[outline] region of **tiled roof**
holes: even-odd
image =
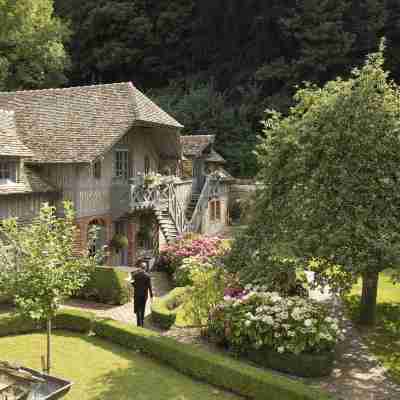
[[[205,160],[205,161],[212,162],[222,163],[226,163],[226,160],[217,152],[213,149],[210,152],[210,153]]]
[[[200,156],[205,149],[211,144],[214,143],[215,135],[190,135],[188,136],[181,136],[181,142],[184,156],[191,157],[196,157]]]
[[[18,136],[16,130],[16,126],[14,116],[14,112],[10,111],[0,110],[0,156],[30,157],[32,153],[22,142]]]
[[[33,161],[44,162],[90,162],[105,152],[115,143],[134,125],[152,125],[178,128],[182,127],[179,123],[156,105],[129,82],[121,83],[59,89],[38,90],[0,93],[0,108],[8,110],[14,110],[18,134],[22,141],[34,152]]]
[[[37,193],[56,192],[57,190],[49,184],[42,179],[35,170],[34,166],[30,167],[25,165],[22,170],[20,176],[20,181],[15,184],[0,185],[0,195],[21,194]]]

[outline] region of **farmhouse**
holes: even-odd
[[[233,178],[223,169],[224,159],[213,149],[214,135],[181,136],[182,125],[152,102],[131,83],[124,83],[55,89],[0,93],[0,219],[16,216],[21,223],[29,223],[38,212],[42,203],[46,201],[55,205],[62,213],[62,201],[71,200],[76,210],[76,221],[79,233],[76,240],[77,252],[86,248],[90,226],[97,225],[99,233],[95,246],[111,245],[106,263],[110,265],[134,265],[139,257],[152,258],[161,244],[173,242],[181,235],[187,232],[216,233],[227,224],[229,187]],[[121,246],[121,238],[127,238],[127,246]]]

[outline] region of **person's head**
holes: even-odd
[[[137,265],[138,268],[142,270],[145,270],[146,268],[146,263],[143,261],[139,261]]]

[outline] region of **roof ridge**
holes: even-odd
[[[121,82],[107,83],[101,84],[81,85],[65,87],[66,88],[57,88],[35,89],[31,89],[11,91],[0,91],[0,95],[7,94],[12,94],[33,93],[53,92],[56,91],[65,91],[77,89],[85,89],[90,88],[110,86],[125,85],[130,85],[136,89],[135,85],[133,85],[132,81],[123,81]]]

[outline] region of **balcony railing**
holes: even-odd
[[[114,215],[122,215],[125,213],[132,213],[136,211],[150,209],[161,209],[168,210],[170,216],[175,223],[179,233],[183,233],[186,226],[185,212],[186,206],[190,198],[192,184],[192,180],[182,181],[178,177],[170,176],[162,176],[155,175],[151,176],[140,176],[130,179],[129,182],[114,182],[112,188],[111,197],[112,211]]]

